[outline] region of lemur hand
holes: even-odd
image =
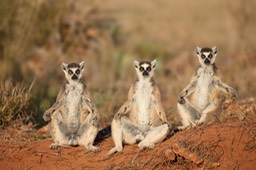
[[[237,93],[236,90],[230,87],[231,88],[227,88],[227,92],[231,94],[232,99],[235,99],[237,97]]]
[[[51,116],[52,110],[51,108],[47,110],[46,110],[43,116],[43,119],[46,121],[50,121],[51,120]]]
[[[178,103],[183,104],[187,103],[186,102],[184,98],[183,96],[182,98],[181,94],[178,99]]]

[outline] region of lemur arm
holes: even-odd
[[[98,111],[94,103],[92,102],[90,93],[89,92],[86,86],[84,85],[82,94],[83,98],[82,97],[83,102],[88,110],[90,112],[94,114],[98,117],[99,115]]]
[[[131,111],[132,105],[134,100],[135,88],[134,86],[136,85],[134,84],[130,87],[128,95],[128,99],[121,107],[115,115],[115,117],[119,117],[126,114],[130,111]]]
[[[236,90],[231,87],[223,82],[221,81],[219,77],[215,75],[214,78],[214,84],[217,89],[222,91],[222,92],[231,94],[232,98],[236,98],[237,94]]]
[[[82,101],[86,108],[91,114],[92,112],[92,122],[91,122],[93,126],[98,127],[99,125],[99,113],[97,108],[93,102],[92,102],[90,93],[89,92],[86,86],[84,85],[83,84],[82,100]]]
[[[121,107],[116,114],[120,116],[128,113],[131,109],[132,104],[133,100],[132,99],[128,99]]]
[[[160,92],[157,86],[155,86],[152,93],[153,103],[154,101],[154,106],[156,110],[157,114],[161,120],[165,123],[168,123],[164,109],[161,102],[161,97]]]
[[[46,121],[50,121],[51,119],[51,114],[57,110],[62,104],[63,100],[62,100],[66,94],[65,93],[65,84],[60,90],[57,96],[56,101],[50,108],[46,110],[43,116],[43,119]]]
[[[195,88],[197,84],[197,80],[198,76],[193,76],[189,84],[184,88],[180,94],[179,98],[183,98],[189,95],[193,92],[194,92]]]

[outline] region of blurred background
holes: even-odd
[[[158,62],[155,79],[160,89],[167,116],[170,121],[178,121],[176,105],[177,98],[182,89],[187,85],[193,72],[198,65],[194,50],[196,46],[205,47],[218,46],[218,54],[216,62],[223,81],[232,86],[238,91],[238,98],[248,98],[256,96],[256,85],[255,81],[256,75],[256,1],[250,0],[195,0],[191,1],[179,0],[131,0],[127,1],[121,0],[64,0],[60,1],[50,0],[0,0],[0,79],[1,83],[0,94],[0,126],[5,126],[21,120],[26,123],[32,121],[38,128],[46,123],[42,120],[42,113],[55,102],[58,91],[65,81],[64,75],[60,67],[63,62],[80,62],[84,60],[86,64],[84,73],[85,81],[89,88],[94,101],[100,112],[102,121],[109,123],[117,110],[127,98],[128,90],[135,77],[133,66],[133,60],[152,60],[156,58]]]

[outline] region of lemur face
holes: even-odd
[[[157,61],[155,60],[151,61],[153,62],[145,61],[140,62],[136,60],[134,62],[134,67],[136,71],[137,75],[139,79],[146,79],[150,78],[149,79],[153,77],[155,68],[156,68]]]
[[[78,64],[79,63],[72,63],[68,64],[64,63],[62,65],[62,70],[64,71],[65,75],[66,78],[69,83],[71,83],[79,81],[81,79],[83,70],[84,70],[84,61],[82,61],[82,62]]]
[[[215,59],[217,55],[217,49],[216,47],[210,48],[207,47],[205,48],[196,47],[196,53],[199,59],[200,64],[202,65],[200,66],[204,66],[203,67],[211,65],[215,63]]]

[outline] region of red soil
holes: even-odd
[[[51,143],[51,139],[35,140],[30,139],[36,135],[32,132],[27,132],[23,130],[8,130],[2,131],[1,136],[2,140],[0,143],[0,169],[106,169],[186,169],[197,169],[201,168],[206,169],[210,168],[221,169],[256,169],[256,161],[256,113],[253,111],[253,115],[245,117],[242,121],[236,118],[231,118],[222,122],[216,122],[209,125],[204,125],[184,131],[178,132],[173,136],[169,138],[151,150],[139,151],[137,145],[125,145],[123,152],[112,156],[106,156],[108,151],[114,146],[111,137],[107,137],[97,144],[103,151],[96,153],[86,153],[83,147],[74,147],[60,148],[56,150],[51,150],[47,148]],[[30,134],[30,137],[21,137],[28,134]]]

